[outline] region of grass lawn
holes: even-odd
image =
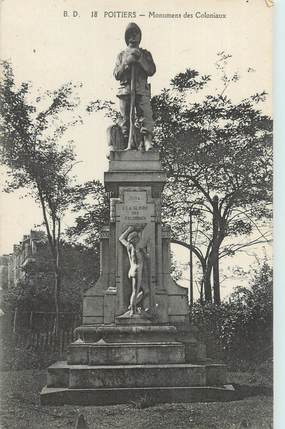
[[[0,429],[37,429],[74,428],[78,414],[83,414],[89,429],[129,428],[140,429],[144,428],[149,429],[161,428],[166,429],[209,429],[272,428],[272,396],[261,389],[258,396],[252,396],[239,401],[214,403],[161,404],[142,409],[132,404],[102,407],[80,407],[74,406],[54,407],[40,406],[39,401],[39,392],[46,382],[46,370],[23,370],[19,371],[4,371],[0,372],[1,380],[1,406]],[[229,379],[235,383],[260,385],[260,381],[256,375],[245,373],[229,373]]]

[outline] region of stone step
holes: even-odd
[[[97,343],[85,343],[75,342],[70,345],[68,351],[68,364],[103,365],[136,364],[181,363],[185,362],[185,349],[183,344],[176,342],[127,343],[107,343],[102,340]]]
[[[221,385],[226,383],[226,372],[225,365],[220,364],[204,365],[183,364],[149,365],[100,365],[96,366],[82,365],[69,365],[65,362],[58,362],[48,368],[47,386],[56,388],[61,387],[82,389],[83,388],[133,388],[138,386],[143,387],[183,387],[213,385]]]
[[[176,327],[169,325],[133,325],[129,326],[113,325],[83,325],[75,328],[75,334],[77,337],[85,342],[91,343],[92,342],[96,343],[101,339],[108,343],[121,343],[132,342],[136,343],[147,342],[164,342],[168,341],[173,342],[177,334],[177,330]]]
[[[128,403],[140,403],[144,402],[150,405],[161,403],[198,402],[229,401],[239,399],[238,394],[231,385],[224,385],[212,387],[211,386],[197,387],[173,387],[123,388],[80,389],[54,388],[43,387],[40,397],[41,405],[51,405],[55,406],[67,404],[78,405],[108,405]]]

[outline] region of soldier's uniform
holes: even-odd
[[[130,125],[130,112],[131,90],[131,67],[135,67],[135,105],[137,116],[141,125],[140,129],[142,134],[151,136],[152,134],[154,124],[152,117],[152,111],[150,103],[150,86],[147,81],[148,76],[152,76],[155,72],[156,68],[150,52],[141,48],[136,48],[135,50],[140,52],[140,57],[135,63],[129,64],[127,62],[128,57],[133,55],[134,49],[128,46],[124,51],[120,52],[117,58],[114,73],[114,77],[121,82],[117,95],[120,101],[120,109],[123,120],[122,121],[121,126],[124,137],[127,138],[128,136]],[[125,34],[126,43],[128,44],[128,35],[131,30],[135,30],[142,36],[139,28],[136,24],[132,23],[127,27]]]

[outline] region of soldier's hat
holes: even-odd
[[[132,22],[130,23],[129,23],[125,31],[125,38],[126,44],[128,44],[129,34],[130,32],[135,30],[135,31],[139,33],[140,40],[138,41],[141,41],[142,34],[141,30],[137,24]]]

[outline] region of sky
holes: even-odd
[[[82,82],[83,86],[80,91],[84,124],[72,129],[71,134],[80,163],[75,167],[79,182],[103,178],[103,173],[108,167],[106,156],[106,128],[110,123],[101,115],[88,115],[83,108],[90,101],[96,99],[111,99],[115,101],[117,84],[112,74],[117,54],[125,47],[124,32],[126,25],[131,21],[137,22],[142,31],[141,46],[151,51],[158,70],[151,79],[152,95],[156,94],[169,85],[170,78],[187,68],[193,68],[204,74],[216,74],[214,64],[217,58],[217,52],[224,51],[233,55],[230,68],[232,72],[238,72],[241,77],[240,83],[229,90],[229,95],[235,101],[259,91],[265,90],[270,94],[263,110],[271,115],[272,71],[272,10],[266,0],[179,0],[135,1],[57,0],[1,0],[1,58],[11,60],[17,82],[30,80],[34,88],[53,89],[67,81]],[[11,252],[13,244],[17,242],[35,226],[42,222],[41,213],[33,201],[18,191],[13,194],[1,193],[0,244],[0,254]],[[202,18],[205,12],[209,14],[224,14],[226,18]],[[164,18],[155,16],[168,13],[181,14],[180,18]],[[240,261],[245,265],[252,262],[248,255],[241,255]],[[180,255],[182,262],[188,261],[188,254],[183,251]],[[248,74],[249,67],[256,71]],[[5,177],[5,171],[1,177],[2,184]],[[217,90],[214,82],[212,90]],[[267,250],[259,249],[261,254]],[[122,17],[123,13],[130,17]]]

